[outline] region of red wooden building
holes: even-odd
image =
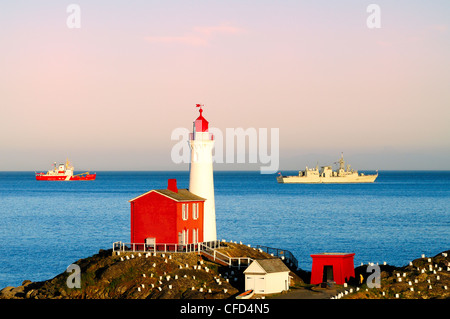
[[[354,253],[324,253],[318,254],[311,255],[313,261],[312,263],[311,284],[318,284],[329,281],[333,282],[333,281],[337,284],[342,285],[351,278],[349,277],[355,277],[354,265],[353,260]]]
[[[190,192],[186,189],[178,189],[176,179],[168,179],[168,189],[152,190],[137,197],[130,200],[131,206],[131,243],[142,244],[185,244],[190,244],[204,241],[203,238],[204,199]]]

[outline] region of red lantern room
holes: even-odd
[[[202,105],[200,104],[196,104],[196,106],[200,108],[199,110],[200,114],[198,118],[195,120],[194,125],[194,132],[208,132],[208,127],[209,123],[202,115],[203,110],[202,109]]]

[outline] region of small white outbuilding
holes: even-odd
[[[256,294],[266,294],[279,293],[289,289],[289,269],[279,258],[274,258],[272,259],[261,259],[253,261],[244,272],[245,278],[245,290],[253,289]]]

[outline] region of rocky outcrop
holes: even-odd
[[[6,287],[0,290],[0,299],[221,299],[232,298],[244,289],[244,277],[242,272],[246,267],[239,269],[223,266],[203,258],[196,253],[160,254],[155,256],[136,253],[113,255],[111,250],[100,250],[98,254],[75,262],[81,269],[81,288],[69,288],[67,283],[70,273],[64,272],[49,280],[40,282],[25,281],[18,287]],[[435,256],[415,259],[409,265],[402,267],[387,265],[380,265],[381,275],[381,288],[371,288],[367,287],[367,280],[372,272],[367,272],[367,265],[355,267],[355,277],[348,282],[347,287],[333,287],[340,293],[339,298],[354,299],[450,299],[450,251],[445,251]],[[299,269],[290,272],[292,290],[281,294],[280,298],[290,298],[290,294],[304,292],[300,298],[317,298],[316,288],[321,291],[329,289],[309,285],[310,272]],[[229,256],[249,257],[254,259],[274,257],[263,252],[247,246],[234,243],[226,243],[227,247],[221,248],[221,252]]]
[[[161,254],[125,253],[118,255],[113,255],[111,250],[100,250],[98,254],[74,262],[80,267],[81,279],[81,288],[69,288],[67,281],[71,273],[64,272],[49,280],[41,282],[24,281],[20,287],[5,287],[0,292],[0,298],[5,299],[147,299],[223,299],[232,297],[244,289],[244,279],[242,272],[246,267],[239,270],[220,265],[205,259],[195,253],[169,253]],[[230,256],[244,256],[252,258],[274,258],[268,254],[244,245],[228,243],[220,251]],[[303,283],[299,277],[292,273],[295,283]]]
[[[342,293],[341,297],[348,299],[446,299],[450,298],[450,251],[445,251],[433,257],[424,257],[413,260],[406,266],[402,267],[398,267],[387,265],[380,265],[381,275],[380,288],[369,288],[367,285],[367,279],[373,271],[367,271],[367,265],[361,266],[355,269],[356,279],[348,284],[347,293]],[[363,278],[363,284],[357,282],[361,275]]]

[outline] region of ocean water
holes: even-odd
[[[362,262],[387,262],[393,265],[402,266],[424,254],[431,256],[450,248],[450,171],[382,171],[374,184],[315,185],[307,184],[277,184],[275,175],[262,175],[258,172],[226,172],[216,171],[214,176],[218,239],[232,240],[246,244],[266,246],[290,250],[299,261],[299,268],[311,271],[311,254],[325,252],[354,252],[355,267]],[[87,182],[35,182],[34,172],[0,172],[0,288],[19,285],[26,279],[37,281],[50,279],[62,272],[72,263],[79,259],[88,257],[103,249],[109,249],[115,241],[130,242],[130,206],[128,200],[152,189],[167,188],[167,178],[177,178],[179,188],[188,188],[189,174],[184,172],[97,172],[97,180]],[[297,172],[283,172],[288,175]]]

